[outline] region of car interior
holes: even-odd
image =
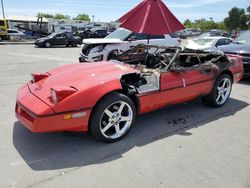
[[[163,72],[173,71],[178,72],[183,72],[195,69],[205,72],[214,68],[216,69],[220,69],[220,62],[228,62],[229,60],[227,56],[220,52],[216,53],[212,53],[200,51],[186,50],[181,51],[181,48],[171,47],[164,47],[145,45],[139,45],[129,50],[120,55],[115,61],[121,63],[129,64],[133,68],[139,70],[139,73],[134,73],[122,76],[121,81],[122,85],[130,92],[141,93],[145,93],[154,91],[158,91],[160,87],[160,77]],[[154,53],[149,53],[149,49],[153,49],[152,48],[156,49]]]

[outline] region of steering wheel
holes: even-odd
[[[161,60],[160,56],[159,56],[156,54],[149,54],[146,56],[145,63],[145,64],[147,68],[151,68],[153,69],[158,68],[161,64]]]

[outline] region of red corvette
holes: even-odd
[[[239,81],[243,75],[243,64],[240,56],[232,55],[214,54],[196,51],[182,51],[177,48],[170,48],[151,46],[138,46],[120,55],[116,60],[104,62],[89,63],[66,65],[41,74],[32,74],[33,80],[25,84],[18,90],[16,106],[16,116],[23,125],[34,132],[75,131],[90,131],[94,137],[105,142],[113,142],[119,140],[127,134],[134,123],[136,115],[148,112],[171,105],[186,102],[201,96],[205,104],[215,107],[220,107],[226,103],[230,95],[232,87],[232,83]]]

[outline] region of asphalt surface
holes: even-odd
[[[33,134],[18,122],[14,114],[16,91],[23,83],[30,80],[30,72],[42,72],[64,64],[76,63],[81,48],[61,48],[41,49],[35,48],[31,45],[1,45],[0,50],[0,116],[1,120],[0,133],[0,187],[95,187],[108,188],[127,187],[146,188],[159,187],[180,188],[187,187],[198,188],[202,187],[227,188],[250,188],[250,80],[246,79],[235,85],[230,99],[224,107],[215,109],[205,106],[198,100],[164,109],[138,117],[135,125],[128,136],[119,142],[112,144],[106,144],[95,141],[91,136],[81,133],[55,133]]]

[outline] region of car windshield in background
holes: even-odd
[[[233,43],[244,44],[250,44],[250,30],[246,31],[236,38],[233,42]]]
[[[132,32],[128,30],[124,29],[119,29],[111,33],[107,36],[104,38],[113,39],[117,39],[124,40],[132,34]]]
[[[202,45],[212,44],[213,43],[215,39],[202,38],[198,38],[200,39],[194,40],[197,44]]]

